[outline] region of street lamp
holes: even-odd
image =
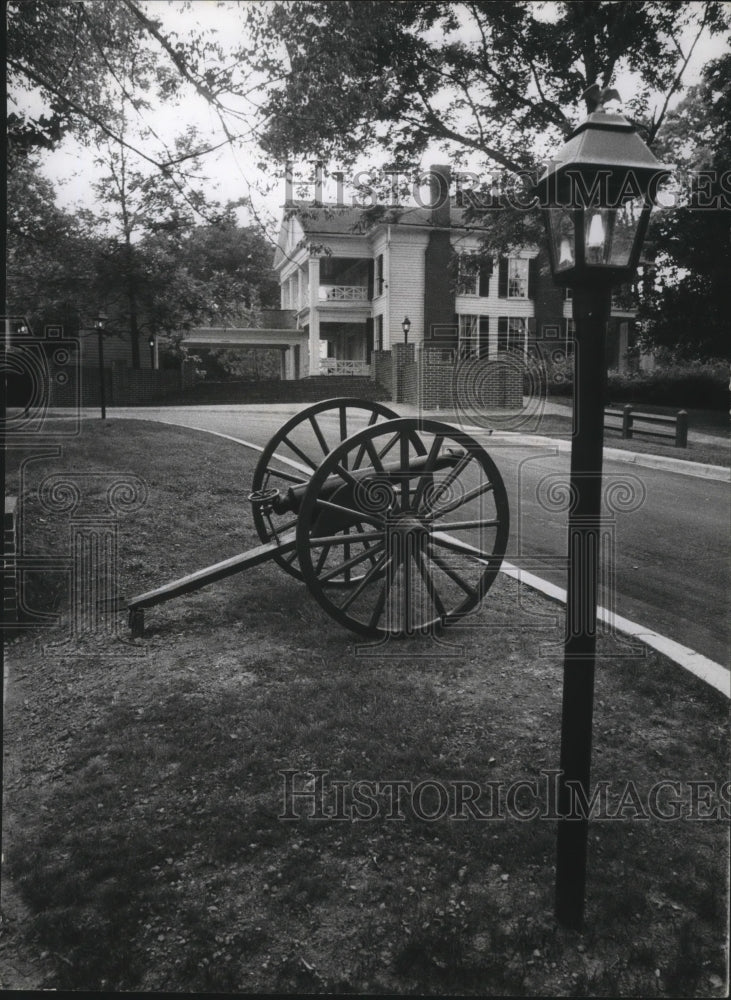
[[[584,794],[583,803],[592,801],[589,795],[600,540],[605,373],[605,340],[613,286],[634,276],[659,181],[668,174],[623,115],[605,111],[600,100],[546,168],[535,189],[546,224],[552,273],[555,284],[571,287],[576,338],[570,495],[572,500],[568,518],[568,572],[559,790],[556,886],[556,917],[566,926],[577,929],[583,925],[588,831],[588,818],[577,804],[576,790]]]
[[[97,331],[98,341],[98,359],[100,390],[101,419],[106,419],[105,395],[104,374],[103,345],[103,335],[107,320],[107,314],[102,310],[100,310],[95,320],[95,327]]]
[[[405,317],[401,324],[404,335],[404,343],[407,344],[408,342],[408,336],[411,326],[411,322],[407,315]]]
[[[155,366],[155,334],[150,334],[148,341],[149,346],[150,350],[150,357],[151,369],[154,370]]]

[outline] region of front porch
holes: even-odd
[[[332,322],[326,321],[319,324],[319,354],[316,365],[310,364],[309,376],[320,375],[369,377],[371,373],[370,362],[370,354],[373,347],[371,325],[367,321],[353,322]]]

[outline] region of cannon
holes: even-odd
[[[142,636],[146,609],[271,560],[303,583],[332,618],[356,633],[370,637],[405,636],[430,633],[461,620],[478,606],[498,573],[508,541],[509,509],[505,486],[496,464],[478,442],[460,429],[433,419],[401,417],[382,403],[345,398],[322,401],[288,419],[263,450],[256,465],[248,499],[261,545],[127,601],[132,634]]]

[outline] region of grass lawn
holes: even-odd
[[[705,785],[728,777],[728,703],[721,695],[656,654],[609,637],[600,640],[595,697],[593,774],[601,815],[591,822],[586,927],[582,934],[559,928],[553,916],[556,820],[542,817],[547,771],[557,768],[561,703],[561,608],[499,576],[478,614],[437,641],[420,639],[364,648],[325,614],[301,584],[270,563],[149,611],[144,638],[131,639],[121,614],[117,630],[69,636],[65,577],[59,572],[28,580],[32,606],[61,613],[57,624],[23,631],[5,647],[10,676],[5,724],[5,860],[28,919],[15,930],[17,946],[43,957],[46,988],[105,991],[600,996],[721,996],[727,993],[728,828]],[[21,488],[16,465],[9,470],[9,492],[21,492],[28,550],[63,556],[69,542],[69,517],[100,516],[110,480],[131,472],[147,484],[147,504],[118,517],[118,589],[126,598],[258,544],[246,499],[255,456],[230,442],[160,423],[93,421],[62,452],[26,463]],[[87,497],[73,513],[50,514],[37,489],[48,473],[73,471]]]

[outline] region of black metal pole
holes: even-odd
[[[98,340],[98,361],[99,367],[100,389],[101,415],[101,419],[106,419],[105,393],[104,376],[103,347],[103,330],[101,326],[97,326]]]
[[[556,917],[568,928],[580,929],[583,924],[587,859],[588,819],[580,805],[590,800],[589,792],[592,738],[593,697],[599,569],[605,377],[605,350],[606,328],[611,306],[611,286],[604,283],[573,291],[573,309],[577,341],[576,345],[574,395],[574,435],[571,453],[571,505],[568,521],[568,574],[560,768],[556,887]]]

